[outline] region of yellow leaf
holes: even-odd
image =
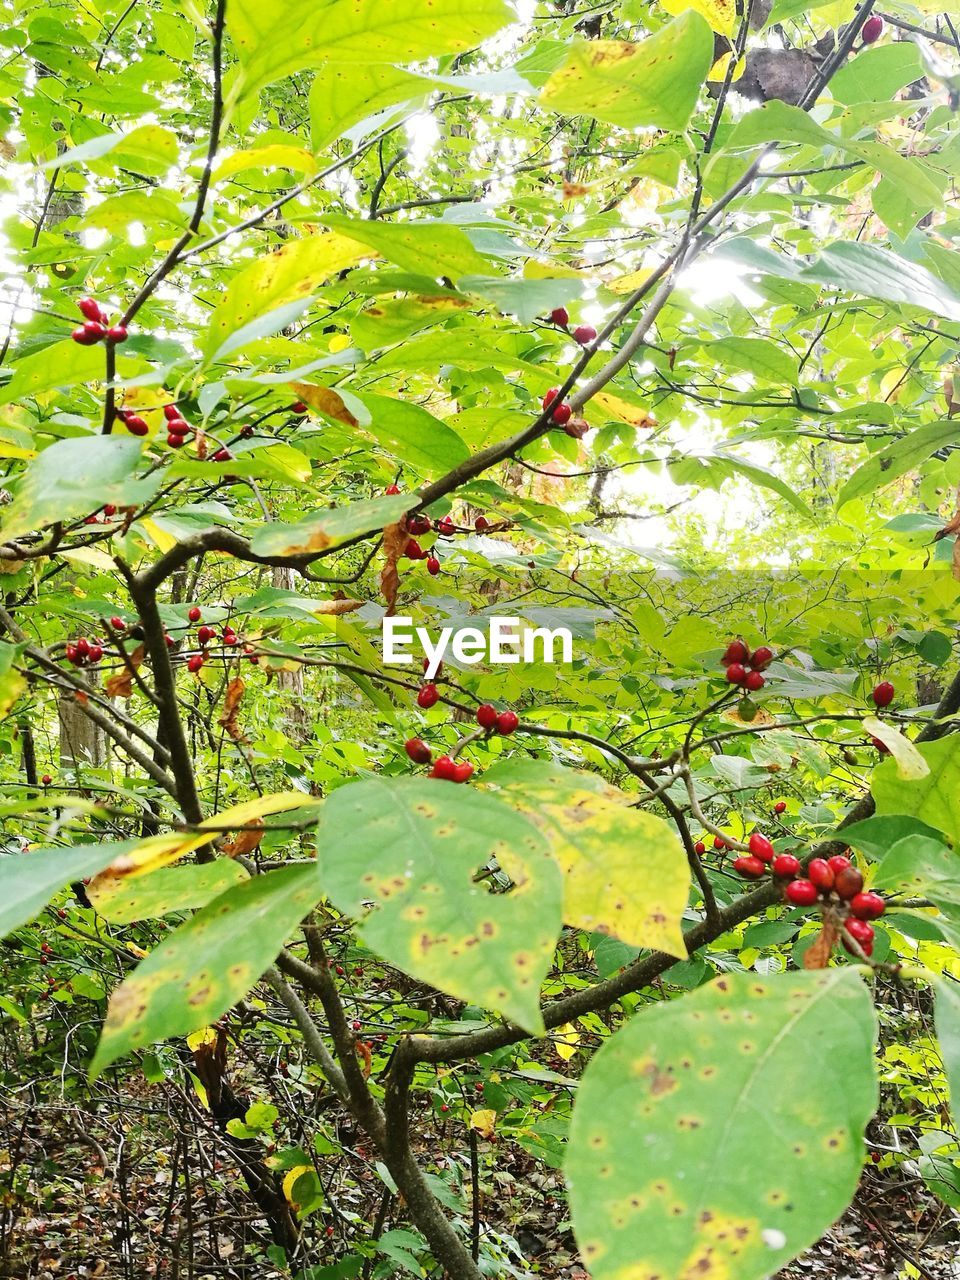
[[[736,7],[735,0],[661,0],[661,7],[675,17],[687,10],[693,10],[705,18],[713,30],[728,37],[734,34],[736,19]]]
[[[622,276],[615,279],[606,286],[615,294],[628,294],[633,292],[644,284],[651,274],[650,269],[643,269]]]
[[[629,403],[605,391],[600,391],[592,397],[591,403],[597,405],[612,417],[629,425],[640,428],[651,428],[657,426],[656,419],[652,413],[641,407]]]
[[[530,258],[524,265],[522,272],[524,278],[531,279],[584,278],[588,273],[566,265],[552,261],[542,261]]]
[[[137,522],[138,526],[157,547],[164,554],[177,545],[177,538],[151,518],[142,518]]]
[[[888,723],[869,715],[863,722],[864,730],[881,741],[888,748],[896,763],[898,775],[905,780],[918,780],[930,774],[930,766],[915,745],[898,730]]]
[[[482,1109],[471,1112],[470,1121],[470,1128],[476,1131],[484,1138],[493,1139],[495,1135],[496,1111],[492,1109]]]
[[[205,1045],[215,1045],[218,1037],[217,1029],[209,1025],[189,1034],[186,1041],[188,1047],[193,1051]]]
[[[311,408],[316,409],[325,416],[353,427],[358,426],[358,421],[346,406],[340,395],[333,389],[303,382],[292,382],[290,385],[299,398]]]
[[[304,148],[281,144],[275,144],[236,152],[223,161],[214,173],[214,181],[219,181],[235,173],[252,168],[264,169],[283,168],[306,174],[316,172],[316,162],[311,152]]]
[[[330,339],[328,346],[328,350],[332,353],[337,353],[351,347],[351,340],[348,334],[334,334]]]
[[[569,1061],[576,1053],[581,1037],[574,1023],[566,1023],[555,1032],[553,1037],[557,1053],[565,1061]]]
[[[296,1208],[300,1207],[294,1193],[295,1185],[302,1176],[309,1174],[315,1174],[314,1166],[307,1164],[294,1166],[284,1177],[282,1187],[284,1196],[289,1204]]]
[[[713,66],[707,77],[707,81],[721,83],[725,80],[729,63],[733,55],[732,50],[722,55]],[[738,60],[732,76],[732,82],[738,81],[744,73],[746,61],[744,56]]]

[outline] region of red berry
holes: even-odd
[[[884,681],[877,684],[872,691],[871,697],[877,707],[881,709],[889,706],[895,696],[895,687],[890,681]]]
[[[746,674],[744,685],[749,692],[758,692],[765,684],[765,678],[758,670],[753,670]]]
[[[797,906],[811,906],[817,901],[818,893],[816,886],[808,879],[795,879],[786,886],[785,893],[787,900]]]
[[[742,640],[737,639],[730,642],[725,651],[721,659],[721,663],[728,666],[732,664],[744,664],[747,660],[749,656],[749,650]]]
[[[405,741],[404,748],[406,753],[411,761],[417,764],[425,764],[430,763],[432,756],[432,752],[428,745],[419,738],[413,738]]]
[[[826,858],[811,858],[805,872],[821,892],[828,893],[832,890],[836,875]]]
[[[192,430],[186,420],[180,417],[175,417],[167,420],[167,429],[170,434],[185,436]]]
[[[401,491],[398,485],[394,484],[389,484],[384,491],[386,495],[391,496],[398,495]]]
[[[878,15],[871,15],[864,23],[860,30],[861,39],[864,44],[870,44],[876,41],[880,36],[884,29],[884,23],[883,18]]]
[[[483,704],[477,708],[476,715],[476,720],[481,727],[485,729],[491,729],[495,727],[498,719],[498,713],[495,707],[490,704]]]
[[[781,800],[774,805],[774,812],[779,815],[784,813],[787,808],[786,802]]]
[[[560,327],[566,327],[569,322],[569,315],[566,309],[562,306],[554,309],[550,314],[550,321],[554,324]]]
[[[857,869],[851,866],[836,874],[834,889],[841,899],[850,901],[859,894],[863,887],[863,876]]]
[[[845,932],[858,942],[863,950],[869,954],[868,946],[871,950],[875,936],[875,932],[872,926],[867,921],[855,918],[845,920],[844,926]]]
[[[835,880],[835,872],[827,860],[820,858],[815,858],[808,864],[807,873],[808,877],[821,892],[828,892],[833,889]]]
[[[87,320],[84,325],[83,328],[88,337],[89,345],[98,342],[106,336],[106,327],[98,320]]]
[[[499,714],[496,721],[496,728],[498,733],[505,736],[513,733],[517,728],[519,724],[519,719],[516,713],[510,709]]]
[[[83,297],[78,300],[77,305],[80,312],[87,320],[94,321],[100,321],[101,309],[98,303],[91,297]]]
[[[421,687],[418,692],[416,701],[419,706],[424,709],[428,709],[436,704],[440,696],[439,691],[434,683],[427,683]]]
[[[248,424],[241,427],[239,434],[241,438],[248,439],[254,437],[254,427]]]
[[[728,842],[720,835],[714,837],[713,844],[714,849],[721,850],[728,847]]]
[[[212,456],[212,460],[216,462],[225,462],[233,459],[233,455],[226,447],[221,447],[216,450]]]
[[[120,632],[126,631],[126,624],[122,618],[118,616],[113,616],[110,620],[110,625],[113,630]]]
[[[78,663],[80,656],[76,644],[68,642],[65,646],[65,656],[67,660],[75,665]]]
[[[772,867],[775,875],[788,878],[793,878],[798,876],[801,870],[801,865],[799,860],[793,854],[780,854],[773,860]]]
[[[183,435],[174,433],[168,433],[166,437],[167,446],[173,449],[180,449],[185,443],[185,438]]]
[[[114,504],[105,504],[103,509],[104,517],[111,517],[116,514],[117,508]]]
[[[563,426],[568,423],[572,415],[572,407],[568,404],[563,402],[554,409],[552,415],[552,420],[556,425]]]
[[[750,656],[749,661],[754,670],[760,671],[766,668],[773,661],[774,657],[773,651],[768,646],[759,646]]]
[[[92,644],[89,648],[87,656],[88,660],[91,664],[96,664],[103,658],[103,648],[98,644]]]
[[[236,646],[239,642],[237,635],[231,631],[229,632],[225,631],[223,635],[223,642],[225,646],[232,647]]]
[[[169,634],[165,632],[164,636],[164,640],[168,649],[173,648],[176,643],[175,639]]]
[[[196,606],[192,606],[188,612],[188,618],[191,623],[196,623],[201,620],[202,614],[200,607]]]
[[[118,324],[109,327],[106,332],[106,340],[112,343],[117,344],[125,342],[128,336],[128,330],[123,324]]]
[[[850,858],[843,855],[834,855],[828,859],[829,866],[834,871],[835,875],[844,870],[852,865]]]
[[[746,855],[737,857],[733,863],[734,870],[746,878],[755,879],[762,877],[766,871],[765,863],[758,857]]]
[[[437,677],[442,676],[443,668],[443,663],[441,662],[437,664],[435,675]],[[424,673],[426,673],[430,665],[429,659],[425,658],[422,661],[422,669]]]
[[[434,556],[428,556],[426,563],[427,572],[432,576],[439,575],[441,567],[439,559]]]
[[[124,420],[126,428],[131,434],[138,437],[142,437],[149,434],[149,425],[140,415],[128,414]]]
[[[705,845],[703,841],[697,841],[694,846],[694,850],[697,855],[702,855],[705,853],[706,849]]]
[[[308,405],[304,402],[298,400],[291,405],[290,410],[293,413],[300,416],[307,414],[308,410]]]
[[[58,917],[62,919],[67,919],[67,913],[65,909],[61,908],[57,912]]]
[[[726,670],[726,680],[732,684],[743,685],[747,678],[747,672],[745,666],[738,662],[729,665]]]
[[[205,657],[201,654],[196,654],[189,657],[187,663],[187,669],[192,673],[196,673],[201,670],[205,663]]]
[[[597,336],[597,330],[591,325],[586,324],[577,326],[573,332],[574,339],[579,345],[586,346],[593,342]]]
[[[197,640],[200,645],[205,645],[215,638],[216,634],[215,630],[206,624],[198,628],[197,635]]]
[[[482,533],[491,527],[489,520],[485,516],[481,515],[475,519],[474,524],[475,532]]]
[[[455,532],[455,526],[451,517],[448,515],[437,520],[434,526],[437,533],[443,536],[452,536]]]
[[[474,772],[474,767],[472,763],[464,761],[456,765],[453,781],[459,783],[463,783],[467,782]]]
[[[775,854],[774,847],[767,837],[757,832],[753,832],[749,838],[748,845],[751,854],[766,863],[771,862]]]
[[[873,736],[870,740],[872,746],[877,750],[880,755],[890,754],[890,749],[880,738]]]
[[[440,1110],[443,1114],[449,1111],[449,1107],[446,1103],[440,1105]]]
[[[345,970],[342,965],[338,964],[335,967],[335,971],[339,977],[345,975]]]
[[[437,759],[429,776],[435,778],[451,781],[455,781],[458,767],[455,761],[447,755],[443,755]]]
[[[352,1020],[351,1026],[354,1031],[360,1031],[362,1027],[362,1022],[359,1020]]]
[[[50,786],[53,780],[50,774],[44,774],[41,778],[41,782],[43,786]]]
[[[424,514],[409,514],[406,519],[406,525],[408,532],[414,535],[424,534],[430,531],[432,527],[432,522],[429,517]]]
[[[180,410],[176,404],[171,403],[163,406],[163,416],[169,421],[177,420],[181,418]]]
[[[862,920],[869,920],[876,919],[884,914],[886,906],[884,899],[875,892],[868,891],[856,894],[850,901],[850,909],[853,915]]]
[[[96,336],[89,333],[85,324],[74,329],[71,334],[73,341],[81,345],[93,345],[99,340]]]
[[[413,560],[419,560],[426,557],[426,553],[417,540],[413,538],[409,538],[404,549],[404,553],[407,558]]]
[[[85,658],[88,656],[90,649],[90,642],[84,637],[80,637],[76,642],[76,650],[79,656]]]

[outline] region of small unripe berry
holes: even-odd
[[[586,346],[593,342],[597,336],[597,331],[592,325],[584,324],[576,327],[573,332],[574,339],[579,345]]]
[[[202,617],[202,612],[199,606],[192,606],[188,612],[188,618],[191,623],[196,623],[200,621]]]
[[[764,861],[757,857],[750,855],[736,857],[733,863],[734,870],[746,878],[755,879],[762,877],[766,869]]]
[[[772,867],[774,874],[781,877],[790,878],[794,878],[798,876],[801,870],[801,865],[799,860],[793,854],[780,854],[773,860]]]
[[[496,725],[497,732],[502,735],[510,735],[516,730],[519,724],[519,719],[516,713],[510,709],[501,713],[497,716]]]
[[[749,838],[748,845],[751,854],[766,863],[771,862],[775,854],[774,847],[767,837],[757,832],[753,832]]]
[[[432,758],[432,752],[428,745],[419,738],[407,739],[403,747],[411,761],[417,764],[426,764],[430,762]]]
[[[781,800],[774,805],[774,812],[778,815],[783,814],[787,808],[786,802]]]
[[[747,689],[752,692],[758,692],[765,684],[765,678],[758,670],[752,670],[745,677],[744,684]]]
[[[861,39],[864,44],[872,44],[879,38],[884,29],[884,23],[883,18],[875,14],[868,17],[861,28]]]
[[[774,655],[772,650],[766,646],[759,646],[750,656],[749,661],[754,670],[760,671],[766,668],[773,661]]]
[[[895,687],[890,681],[884,681],[877,684],[872,691],[871,697],[876,706],[881,709],[886,708],[893,700],[895,696]]]
[[[490,704],[483,704],[477,708],[476,715],[476,720],[481,727],[485,729],[491,729],[495,727],[498,719],[498,713],[495,707]]]
[[[428,556],[426,563],[427,572],[432,576],[440,574],[441,566],[439,559],[434,556]]]
[[[440,695],[436,685],[432,683],[427,683],[421,687],[418,692],[416,701],[419,706],[424,709],[428,709],[435,705],[439,699]]]
[[[550,318],[551,322],[559,327],[566,327],[569,322],[569,315],[566,309],[562,306],[554,309],[550,314]]]
[[[816,886],[808,879],[795,879],[786,886],[785,895],[788,901],[797,906],[811,906],[817,901],[818,893]]]
[[[743,664],[739,663],[731,663],[726,670],[726,680],[732,684],[743,685],[747,677],[747,671]]]
[[[821,892],[829,892],[834,887],[835,873],[826,860],[821,858],[815,858],[808,864],[807,873],[808,877]]]
[[[850,900],[859,895],[863,887],[863,876],[857,869],[851,866],[841,871],[836,875],[834,889],[841,899]]]
[[[200,654],[190,655],[187,661],[187,669],[192,673],[198,673],[204,665],[205,661],[204,655]]]
[[[857,893],[850,901],[850,910],[855,917],[864,920],[876,919],[884,914],[886,907],[885,900],[878,894],[871,891]]]

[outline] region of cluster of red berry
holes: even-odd
[[[893,702],[896,692],[894,685],[889,681],[882,681],[875,686],[871,693],[871,698],[878,710],[882,710],[888,707]],[[879,737],[871,737],[871,743],[880,755],[889,754],[889,748]]]
[[[191,431],[191,427],[183,417],[177,405],[172,403],[164,406],[163,415],[167,425],[167,443],[170,448],[177,449],[182,447]]]
[[[774,659],[773,651],[766,645],[759,646],[751,652],[746,644],[737,638],[728,645],[720,661],[726,667],[726,679],[729,683],[738,685],[753,693],[760,690],[766,682],[762,673]]]
[[[594,342],[597,336],[597,330],[592,325],[582,324],[575,327],[572,332],[573,339],[581,346],[587,346]],[[557,307],[550,314],[549,320],[559,328],[569,329],[569,315],[565,307]]]
[[[197,644],[204,650],[218,637],[216,629],[204,623],[197,629]],[[225,647],[236,647],[241,641],[230,624],[224,624],[220,640]],[[187,669],[192,673],[198,673],[205,664],[207,655],[205,651],[190,656],[187,661]],[[199,623],[202,618],[202,610],[197,606],[192,606],[188,612],[188,618],[191,623]],[[251,649],[247,648],[244,655],[251,661],[258,661],[257,656]],[[171,642],[168,636],[168,644]]]
[[[436,759],[428,777],[460,783],[466,783],[474,772],[474,765],[467,761],[458,762],[448,755],[442,755]],[[409,758],[416,764],[428,764],[434,759],[431,749],[422,739],[412,738],[405,742],[405,750]]]
[[[562,426],[566,434],[577,439],[581,438],[591,429],[585,419],[573,416],[572,406],[566,401],[555,402],[559,394],[559,387],[553,387],[548,390],[543,397],[541,403],[544,410],[551,409],[550,418],[555,425]]]
[[[495,733],[505,736],[512,734],[517,728],[519,724],[519,718],[513,710],[498,712],[492,704],[483,704],[476,710],[476,719],[478,724],[490,734]]]
[[[109,317],[102,307],[91,297],[83,297],[78,302],[78,307],[86,322],[72,331],[72,339],[80,345],[94,345],[102,340],[115,345],[126,341],[128,334],[127,328],[121,324],[109,325]]]
[[[449,514],[435,520],[423,513],[416,513],[405,516],[405,528],[409,536],[402,553],[409,560],[425,560],[428,573],[433,577],[440,573],[441,565],[435,547],[428,551],[423,548],[418,540],[419,536],[434,532],[440,537],[452,537],[461,533],[470,533],[469,528],[457,526]],[[480,534],[492,528],[490,522],[484,515],[478,515],[474,522],[474,530]],[[401,491],[398,485],[392,484],[385,489],[385,494],[389,496],[398,495]]]
[[[877,893],[863,890],[863,876],[846,855],[835,855],[828,859],[814,858],[808,863],[804,877],[802,863],[792,854],[776,854],[770,841],[759,833],[754,833],[749,840],[750,853],[739,857],[733,862],[734,869],[747,879],[759,879],[769,870],[779,879],[786,882],[783,890],[785,899],[794,906],[809,907],[819,902],[832,908],[834,912],[843,912],[841,941],[847,950],[853,952],[846,935],[857,943],[867,957],[872,953],[875,933],[870,921],[883,916],[886,905],[884,899]]]
[[[519,717],[511,708],[500,712],[491,704],[485,703],[479,706],[475,714],[478,725],[485,731],[487,737],[497,734],[507,736],[515,732],[519,725]],[[442,756],[437,759],[429,776],[435,778],[458,782],[466,782],[474,772],[474,766],[467,762],[457,762],[450,756]],[[420,738],[410,738],[404,744],[407,755],[416,764],[426,764],[432,761],[432,752],[429,746]],[[417,695],[417,705],[424,709],[428,709],[436,704],[441,695],[435,683],[429,681],[421,686]],[[438,670],[438,676],[442,671],[442,665]],[[424,670],[428,663],[424,659]]]
[[[76,641],[68,642],[65,647],[65,654],[67,661],[77,667],[84,667],[96,665],[103,657],[103,649],[101,645],[84,637],[79,637]]]

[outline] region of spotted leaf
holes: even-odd
[[[163,867],[143,875],[120,877],[107,873],[95,877],[87,887],[87,896],[98,914],[115,924],[124,924],[145,919],[150,919],[203,906],[209,901],[246,878],[247,874],[239,864],[226,857],[212,862],[176,867]]]
[[[299,866],[270,872],[247,880],[217,897],[159,945],[114,992],[91,1072],[94,1077],[124,1054],[171,1037],[187,1034],[216,1020],[249,991],[270,964],[296,925],[317,903],[322,892],[313,866]]]
[[[821,1235],[846,1207],[856,1188],[864,1154],[862,1132],[877,1103],[873,1052],[875,1021],[868,991],[853,969],[786,974],[764,981],[751,974],[726,975],[683,999],[647,1009],[610,1038],[588,1066],[577,1095],[566,1166],[575,1231],[593,1280],[759,1280],[774,1273]]]
[[[391,963],[457,997],[495,1010],[531,1031],[540,1031],[539,990],[551,962],[561,922],[561,877],[546,841],[529,821],[498,799],[444,781],[377,778],[338,789],[325,804],[320,833],[320,867],[323,886],[340,910],[363,918],[359,928],[367,944]],[[475,874],[492,859],[510,863],[513,883],[509,891],[491,893],[486,882],[476,883]]]

